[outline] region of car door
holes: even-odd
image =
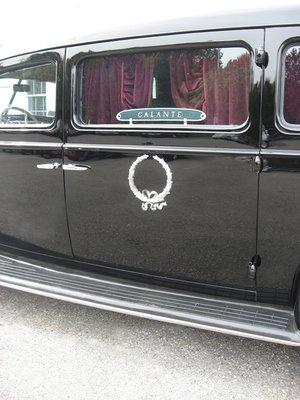
[[[0,62],[0,180],[1,184],[0,193],[0,244],[20,249],[43,254],[60,255],[70,255],[70,248],[65,210],[64,191],[62,166],[62,146],[63,142],[61,126],[62,72],[62,62],[63,50],[57,50],[46,52],[40,52],[11,58]]]
[[[255,50],[263,45],[263,29],[254,29],[141,38],[67,48],[67,77],[69,84],[68,92],[72,98],[67,142],[65,146],[65,174],[67,206],[72,247],[76,258],[94,264],[99,270],[155,279],[210,291],[225,293],[227,289],[241,296],[254,296],[255,282],[249,278],[248,265],[256,254],[256,231],[258,176],[253,169],[255,158],[258,153],[261,68],[255,65]]]
[[[300,195],[299,188],[300,154],[300,57],[299,27],[274,27],[266,30],[266,50],[269,55],[269,63],[265,71],[263,122],[264,128],[261,153],[263,168],[260,179],[259,224],[258,251],[261,256],[262,263],[258,271],[258,295],[261,300],[273,302],[288,303],[291,299],[293,284],[299,270],[300,258],[299,224],[300,218]]]

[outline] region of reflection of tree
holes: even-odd
[[[247,121],[249,113],[250,68],[250,54],[241,54],[237,59],[231,59],[225,67],[222,62],[222,52],[217,48],[215,49],[202,49],[175,51],[170,54],[170,74],[171,92],[173,100],[176,106],[203,110],[207,117],[205,123],[213,125],[239,125]]]
[[[222,66],[222,60],[223,54],[220,48],[207,48],[205,49],[196,49],[192,51],[190,51],[192,58],[192,63],[195,65],[199,64],[200,60],[205,61],[203,60],[208,61],[208,60],[213,61],[220,67]]]
[[[274,83],[271,83],[270,79],[266,79],[264,87],[264,99],[266,99],[266,101],[264,101],[263,108],[263,119],[265,127],[269,130],[271,129],[274,124],[274,105],[275,87]]]
[[[284,117],[287,122],[295,124],[300,124],[300,47],[295,47],[286,55],[285,64],[285,75],[284,98]]]
[[[249,113],[250,70],[251,61],[249,54],[241,54],[238,58],[230,60],[224,68],[220,63],[218,68],[214,65],[210,63],[206,63],[204,78],[204,82],[205,100],[203,108],[207,115],[207,123],[219,125],[239,125],[247,121]]]
[[[56,68],[55,64],[48,63],[50,64],[35,66],[37,67],[29,67],[20,69],[16,69],[10,72],[7,72],[2,78],[10,79],[33,80],[48,82],[56,82]]]
[[[222,58],[223,54],[220,48],[198,48],[194,49],[187,49],[156,53],[154,75],[156,77],[157,91],[157,98],[152,100],[152,106],[161,107],[173,107],[171,106],[194,108],[200,108],[204,101],[203,76],[203,63],[210,63],[214,68],[222,66]],[[172,68],[176,68],[176,75],[179,75],[176,85],[180,86],[180,91],[184,91],[183,98],[183,102],[178,102],[178,98],[174,100],[170,88],[171,84],[170,78],[175,76]]]

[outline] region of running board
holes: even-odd
[[[300,332],[297,328],[292,308],[233,300],[205,295],[195,294],[124,280],[110,278],[93,274],[60,268],[49,263],[38,265],[33,261],[0,255],[0,285],[32,293],[107,310],[173,323],[229,334],[274,342],[289,345],[300,346]]]

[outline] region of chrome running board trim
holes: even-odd
[[[48,264],[39,265],[34,261],[21,258],[14,258],[4,255],[0,255],[0,286],[3,286],[36,294],[111,311],[173,323],[218,332],[289,345],[300,346],[300,333],[296,326],[292,308],[254,303],[180,291],[124,280],[117,279],[90,273],[64,269]]]

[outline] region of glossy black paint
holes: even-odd
[[[0,129],[0,179],[1,183],[0,196],[0,242],[2,246],[25,249],[32,252],[51,255],[58,254],[70,256],[71,252],[68,233],[65,205],[63,173],[61,169],[53,170],[45,170],[36,168],[38,164],[55,162],[62,163],[63,159],[62,99],[63,88],[62,77],[64,50],[44,52],[14,58],[0,62],[0,72],[15,68],[20,68],[53,61],[57,64],[57,116],[54,125],[48,129],[35,128],[27,129],[8,128]]]
[[[299,43],[300,31],[299,27],[279,28],[266,29],[266,50],[269,55],[269,64],[265,72],[263,120],[263,124],[267,133],[262,139],[262,155],[264,167],[260,177],[259,221],[258,238],[258,251],[262,258],[262,264],[258,271],[258,282],[259,288],[264,288],[263,292],[267,294],[267,288],[271,288],[273,292],[289,294],[293,284],[293,280],[299,264],[300,242],[300,188],[299,184],[300,160],[300,136],[282,126],[276,116],[276,109],[279,99],[276,93],[280,84],[280,76],[276,75],[276,71],[280,72],[280,65],[279,61],[283,47],[288,43],[295,41]]]
[[[129,269],[161,276],[227,286],[252,287],[247,277],[247,265],[255,251],[256,194],[257,176],[251,172],[251,157],[227,156],[199,156],[161,155],[168,164],[173,174],[174,182],[171,192],[167,199],[168,206],[159,212],[143,211],[139,200],[135,198],[128,185],[128,171],[132,162],[142,153],[124,154],[122,152],[112,153],[97,151],[86,153],[83,163],[92,167],[87,171],[66,171],[66,191],[71,239],[75,256],[93,261],[116,268]],[[160,192],[166,183],[162,169],[150,160],[136,172],[136,184],[140,187],[158,187]],[[67,151],[65,155],[70,163],[75,151]],[[240,192],[240,185],[244,185],[244,196]],[[246,208],[249,212],[244,216]]]
[[[244,127],[236,131],[223,131],[209,130],[197,132],[186,129],[169,130],[165,129],[129,129],[125,127],[118,129],[100,129],[78,126],[73,118],[72,102],[67,112],[71,123],[68,128],[68,144],[65,151],[66,163],[78,160],[92,168],[83,172],[65,171],[66,188],[70,233],[75,258],[97,263],[100,269],[125,270],[166,280],[188,281],[215,290],[219,288],[237,288],[255,291],[255,281],[248,279],[248,263],[256,253],[256,222],[258,177],[252,170],[252,161],[258,151],[259,137],[259,117],[261,69],[253,63],[250,120]],[[136,39],[105,44],[99,44],[67,49],[67,77],[73,77],[67,84],[67,93],[74,92],[76,63],[84,56],[101,52],[130,51],[139,48],[165,47],[190,43],[207,43],[216,45],[226,42],[227,46],[242,45],[248,48],[253,56],[255,48],[263,44],[263,30],[256,29],[252,31],[229,31],[178,35],[170,37]],[[141,208],[141,202],[135,198],[128,185],[128,170],[135,159],[142,154],[149,154],[147,148],[150,144],[156,148],[151,154],[158,154],[165,159],[172,171],[174,183],[166,208],[157,212],[144,212]],[[163,188],[165,180],[162,169],[149,161],[136,177],[140,186]],[[184,147],[203,149],[211,148],[212,152],[208,155],[199,151],[192,155],[176,150]],[[142,145],[141,151],[125,153],[118,145]],[[231,154],[218,154],[217,149],[226,148]],[[101,145],[117,146],[110,151],[101,149]],[[166,154],[160,146],[168,146],[172,149]],[[84,144],[94,145],[90,151],[84,149]]]
[[[0,141],[38,142],[42,147],[18,146],[0,146],[1,179],[5,182],[5,190],[0,191],[1,203],[0,245],[31,250],[39,257],[54,255],[64,261],[67,267],[81,267],[153,281],[164,281],[164,284],[234,297],[243,293],[247,299],[286,304],[289,300],[299,263],[300,238],[300,194],[298,180],[300,153],[300,136],[282,126],[275,116],[278,57],[282,45],[300,37],[299,26],[284,26],[298,24],[297,13],[292,9],[287,12],[270,12],[269,18],[250,19],[239,26],[270,27],[266,29],[239,29],[220,31],[217,21],[210,20],[210,32],[195,33],[196,20],[189,26],[187,21],[180,30],[177,23],[162,27],[145,37],[139,32],[131,39],[125,34],[118,40],[68,47],[64,76],[63,71],[64,50],[53,50],[6,60],[0,63],[0,70],[19,63],[28,64],[49,57],[57,60],[59,71],[57,119],[54,127],[46,131],[36,130],[0,130]],[[263,110],[260,120],[260,103],[262,70],[254,64],[249,124],[238,131],[204,131],[200,133],[179,129],[175,131],[162,130],[94,129],[79,127],[72,119],[72,98],[74,66],[83,55],[100,52],[125,51],[156,46],[171,46],[175,44],[207,42],[245,44],[253,53],[255,48],[265,43],[270,62],[265,71],[263,90]],[[159,214],[142,212],[138,201],[129,190],[127,180],[128,168],[137,156],[146,153],[148,145],[155,146],[174,172],[174,186],[168,198],[168,207]],[[63,138],[66,142],[64,159],[65,163],[80,162],[90,165],[92,170],[82,172],[64,171],[37,171],[34,166],[47,156],[52,161],[63,162]],[[150,164],[139,175],[140,181],[163,185],[161,171]],[[257,252],[263,260],[258,270],[256,283],[247,278],[247,264]],[[137,145],[146,148],[141,152],[107,151],[100,146],[107,145]],[[263,169],[259,177],[251,171],[252,157],[261,150]],[[185,154],[181,151],[159,151],[159,146],[198,148],[197,154]],[[223,16],[223,26],[238,28],[236,22]],[[55,153],[47,148],[48,143],[59,143]],[[231,155],[218,154],[218,150],[223,148],[232,151]],[[64,182],[66,187],[68,222],[64,202]],[[82,42],[95,42],[106,38],[85,38]],[[210,155],[202,154],[201,149],[216,149]],[[21,188],[22,196],[16,197],[16,185]],[[82,149],[84,144],[93,145],[93,149]],[[71,243],[74,251],[73,263],[68,259],[72,254]],[[262,135],[261,123],[267,131]],[[165,36],[156,36],[161,31]],[[193,32],[176,34],[180,31]]]
[[[0,149],[0,173],[2,190],[0,190],[0,242],[7,245],[32,251],[53,254],[63,254],[70,255],[70,248],[69,244],[64,203],[63,178],[62,170],[46,170],[38,169],[37,165],[42,163],[61,162],[62,158],[62,149],[38,149],[30,147],[16,149],[11,147]]]

